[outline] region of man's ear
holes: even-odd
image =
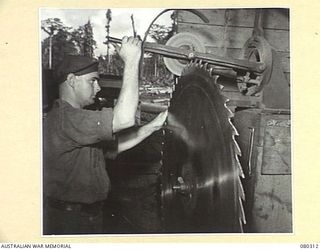
[[[67,84],[73,88],[75,84],[75,81],[76,77],[73,73],[69,73],[67,76],[66,83],[67,81]]]

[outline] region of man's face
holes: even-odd
[[[99,76],[97,72],[93,72],[83,75],[79,76],[75,76],[75,82],[74,89],[77,100],[81,108],[83,107],[94,103],[94,99],[96,95],[101,89],[98,83]]]

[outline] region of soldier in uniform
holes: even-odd
[[[141,54],[141,40],[131,37],[124,37],[121,46],[116,49],[124,62],[124,68],[123,83],[118,100],[114,108],[104,108],[100,111],[90,111],[83,108],[93,103],[96,94],[100,91],[98,69],[98,63],[93,59],[83,56],[66,56],[56,73],[59,86],[59,96],[44,121],[43,134],[43,171],[44,215],[43,234],[83,234],[102,233],[103,222],[102,217],[102,207],[110,189],[110,181],[106,169],[104,155],[100,143],[107,143],[109,150],[108,155],[115,155],[133,147],[157,130],[161,128],[167,117],[167,111],[160,113],[153,121],[139,128],[134,128],[135,118],[138,102],[138,73]]]

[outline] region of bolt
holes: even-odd
[[[265,64],[264,63],[257,68],[261,71],[263,71],[265,68]]]
[[[181,185],[182,183],[183,185],[184,181],[182,177],[178,177],[177,180]]]
[[[193,59],[195,56],[196,55],[192,52],[191,51],[188,55],[189,60],[190,59]]]
[[[171,188],[174,190],[181,190],[182,188],[183,187],[179,186],[176,185]]]

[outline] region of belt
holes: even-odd
[[[103,201],[99,201],[94,203],[89,204],[83,203],[70,202],[58,200],[46,197],[46,201],[47,205],[59,210],[71,212],[77,212],[86,214],[91,215],[98,215],[102,210],[103,205]]]

